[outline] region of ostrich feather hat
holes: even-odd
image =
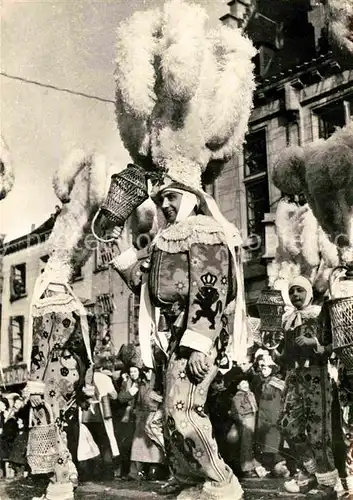
[[[256,52],[250,40],[238,29],[221,25],[215,29],[208,30],[206,25],[207,17],[205,10],[198,5],[178,0],[170,0],[159,10],[137,12],[129,19],[119,26],[117,40],[116,77],[116,111],[118,126],[122,140],[134,162],[142,166],[151,177],[154,184],[151,196],[155,196],[164,188],[175,184],[203,196],[202,182],[211,183],[220,173],[223,165],[234,154],[239,151],[243,143],[252,106],[252,96],[255,88],[252,59]]]

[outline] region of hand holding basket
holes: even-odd
[[[99,216],[104,224],[105,228],[118,226],[122,227],[132,212],[148,198],[147,178],[144,170],[140,167],[133,164],[129,164],[126,169],[118,174],[114,174],[111,178],[111,183],[106,200],[95,215],[92,224],[92,232],[96,239],[103,242],[108,242],[114,240],[114,237],[104,239],[97,235],[95,229],[95,225]]]

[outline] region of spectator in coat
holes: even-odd
[[[17,476],[25,476],[28,472],[28,465],[26,455],[28,438],[29,416],[29,407],[28,403],[24,404],[23,400],[20,396],[14,400],[13,406],[16,410],[15,415],[18,426],[18,432],[14,441],[9,458],[11,464],[14,469]]]
[[[282,443],[282,438],[277,423],[280,416],[282,394],[285,386],[284,381],[277,377],[278,368],[270,356],[263,354],[256,360],[261,374],[260,379],[262,383],[261,391],[258,404],[258,416],[256,430],[256,438],[257,458],[264,467],[278,477],[288,478],[290,474],[285,461],[280,452]]]
[[[134,410],[137,394],[139,390],[139,384],[140,372],[139,368],[135,366],[131,366],[128,373],[123,373],[121,385],[118,394],[117,400],[120,405],[119,411],[116,417],[118,421],[116,427],[116,434],[118,441],[121,462],[120,477],[123,479],[128,479],[130,470],[130,461],[132,444],[135,428],[135,417]]]
[[[5,459],[5,448],[4,443],[5,445],[4,436],[4,427],[5,421],[9,408],[9,403],[7,399],[1,395],[0,398],[0,477],[3,477],[5,473],[4,465]]]
[[[16,413],[12,407],[10,407],[8,400],[5,404],[7,410],[5,413],[4,418],[2,436],[1,434],[0,453],[1,457],[8,472],[9,472],[8,465],[9,467],[10,457],[16,437],[18,433],[18,424],[17,420]]]
[[[254,453],[254,438],[257,412],[258,408],[254,394],[251,392],[248,380],[245,379],[239,382],[237,391],[232,400],[230,415],[238,426],[240,438],[240,463],[243,477],[256,477],[260,474],[261,476],[262,469],[257,468],[261,465],[255,460]]]
[[[153,389],[155,385],[154,381],[155,375],[151,369],[143,370],[143,375],[139,383],[139,389],[136,398],[135,406],[134,410],[135,414],[135,428],[132,445],[131,456],[131,462],[135,464],[137,474],[142,474],[148,479],[153,480],[162,478],[163,474],[163,465],[165,460],[163,430],[163,419],[162,408],[163,396]]]

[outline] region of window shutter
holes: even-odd
[[[10,281],[10,296],[13,297],[15,296],[14,282],[15,280],[15,267],[13,266],[11,266]]]

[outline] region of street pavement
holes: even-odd
[[[127,482],[117,480],[113,482],[86,482],[78,487],[75,496],[75,500],[135,500],[139,499],[148,500],[159,500],[163,499],[168,500],[175,500],[176,496],[172,495],[164,496],[157,493],[158,488],[161,485],[157,483],[139,482]],[[306,497],[300,494],[292,495],[283,491],[283,481],[275,479],[248,479],[241,482],[245,491],[245,500],[294,500]],[[30,500],[33,496],[42,494],[42,490],[35,486],[20,481],[15,479],[5,479],[0,481],[0,500]]]

